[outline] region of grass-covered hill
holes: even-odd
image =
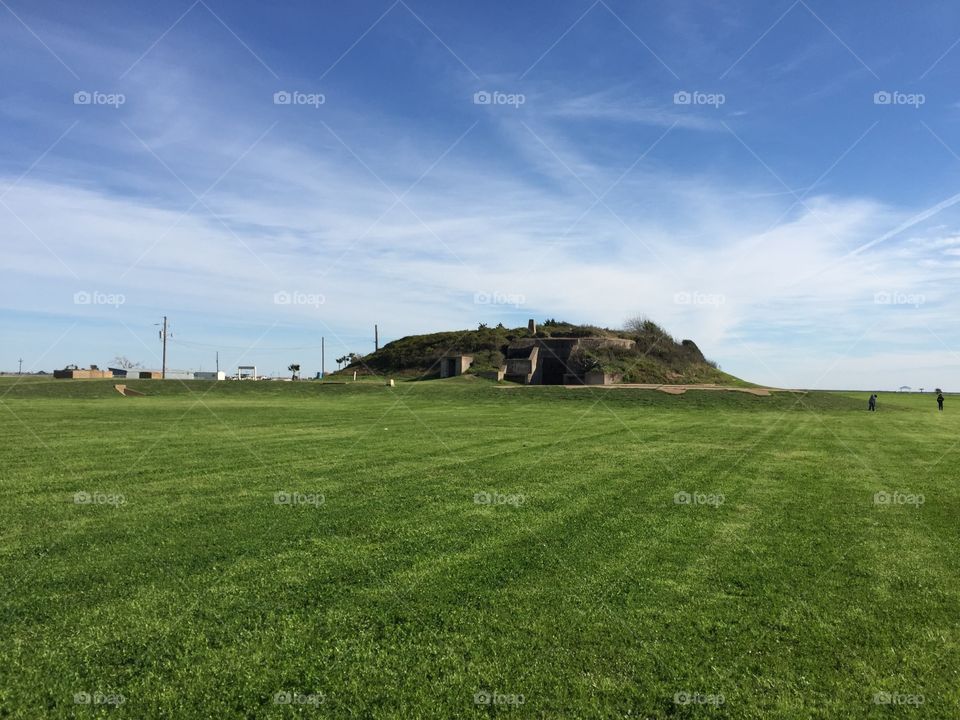
[[[535,338],[597,337],[626,338],[637,342],[632,349],[611,347],[577,350],[569,361],[571,371],[600,370],[621,375],[625,383],[714,383],[728,385],[747,385],[743,381],[721,371],[716,364],[706,359],[693,340],[678,341],[657,324],[647,319],[637,319],[628,323],[626,329],[613,329],[549,320],[538,326]],[[456,352],[473,355],[475,360],[469,372],[478,372],[497,368],[503,363],[507,346],[516,340],[531,337],[526,327],[508,328],[501,325],[492,328],[482,324],[475,330],[460,330],[408,336],[389,343],[375,353],[356,359],[341,372],[388,374],[407,376],[435,377],[439,375],[439,359],[446,354]]]

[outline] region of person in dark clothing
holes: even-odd
[[[939,411],[943,412],[944,402],[944,397],[942,393],[942,392],[938,394],[937,400]]]
[[[876,411],[877,398],[877,394],[875,393],[870,395],[868,407],[869,411]]]

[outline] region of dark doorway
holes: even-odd
[[[541,384],[550,385],[559,385],[563,384],[563,377],[567,370],[565,364],[559,359],[548,354],[541,362],[542,369],[541,380]]]

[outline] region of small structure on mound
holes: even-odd
[[[114,384],[114,389],[122,395],[130,397],[131,396],[145,396],[145,393],[135,390],[129,388],[124,384]]]
[[[461,354],[450,354],[443,356],[440,360],[440,377],[443,378],[453,377],[461,375],[469,369],[473,362],[473,356]]]

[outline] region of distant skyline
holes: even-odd
[[[404,335],[551,318],[616,327],[637,314],[648,315],[679,339],[690,338],[726,371],[753,382],[785,387],[960,390],[960,87],[960,6],[928,2],[771,2],[637,4],[620,1],[453,4],[423,0],[263,3],[204,0],[162,3],[0,0],[0,239],[0,370],[49,370],[71,364],[107,366],[116,354],[159,367],[158,323],[167,314],[172,328],[170,368],[213,370],[217,349],[223,371],[248,363],[273,373],[299,362],[304,378],[320,370],[320,337],[326,338],[328,372],[339,355],[372,352],[375,322],[383,344]]]

